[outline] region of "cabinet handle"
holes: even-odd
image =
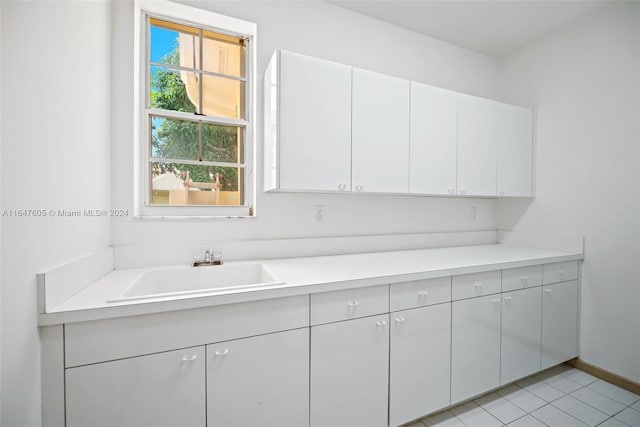
[[[507,303],[511,303],[512,299],[512,297],[510,296],[506,296],[508,297],[504,297],[505,302]]]
[[[454,189],[450,188],[449,187],[448,192],[449,194],[453,195],[454,193]]]
[[[338,186],[339,190],[344,191],[346,188],[346,184],[339,184]]]
[[[363,185],[356,185],[355,187],[356,191],[362,191],[363,189]]]
[[[223,356],[228,354],[229,353],[229,349],[225,349],[221,351],[220,350],[215,352],[215,356]]]
[[[552,290],[550,289],[546,289],[543,291],[547,294],[551,294]]]
[[[526,283],[528,279],[528,277],[526,276],[521,276],[520,278],[521,282],[522,282]]]
[[[405,318],[401,316],[399,317],[394,319],[397,323],[401,323],[405,321]]]
[[[562,276],[566,273],[565,272],[564,270],[559,270],[558,274]]]
[[[186,356],[182,357],[182,361],[185,362],[189,362],[197,359],[197,355],[195,353],[194,355],[188,356]]]
[[[388,323],[384,320],[382,320],[375,323],[377,324],[375,325],[380,326],[384,326]]]
[[[482,290],[482,288],[483,284],[481,283],[475,283],[474,286],[476,290],[476,292],[480,293]]]
[[[464,195],[465,195],[466,191],[465,189],[460,189],[459,192],[459,194]]]
[[[426,291],[419,291],[418,294],[419,297],[426,297],[428,294],[428,292]]]
[[[500,192],[499,193],[500,196],[504,196],[504,192],[502,191]]]
[[[347,303],[347,305],[350,307],[355,307],[359,305],[358,301],[352,301]]]

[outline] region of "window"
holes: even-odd
[[[254,128],[255,24],[168,2],[154,1],[141,1],[137,3],[137,88],[136,129],[137,149],[135,205],[139,216],[252,216],[254,192]]]

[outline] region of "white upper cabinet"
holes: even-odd
[[[314,191],[349,191],[351,186],[351,67],[289,52],[280,51],[279,74],[270,69],[265,80],[265,118],[267,126],[265,138],[265,189],[309,190]]]
[[[498,104],[497,144],[497,196],[529,196],[533,195],[532,184],[533,143],[532,145],[533,132],[532,110],[524,108],[505,104]]]
[[[452,195],[456,193],[456,165],[458,102],[458,94],[455,92],[414,82],[411,82],[410,133],[410,192],[414,194],[439,194]]]
[[[264,89],[264,189],[286,191],[357,192],[496,197],[527,197],[533,195],[533,123],[531,110],[327,61],[285,51],[277,50],[265,72]]]
[[[407,193],[409,189],[409,124],[410,90],[409,81],[372,72],[353,68],[352,138],[352,191],[398,193]]]
[[[494,101],[463,94],[459,94],[458,123],[457,177],[458,195],[496,196],[496,164],[498,103]]]

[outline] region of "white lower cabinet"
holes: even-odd
[[[450,354],[451,332],[451,303],[436,305],[391,313],[390,338],[390,369],[389,424],[393,426],[400,425],[450,405]]]
[[[505,384],[516,380],[539,371],[540,367],[541,343],[541,286],[502,294],[501,345],[501,384]]]
[[[64,373],[59,400],[65,400],[66,426],[322,426],[397,426],[474,397],[577,356],[578,296],[578,262],[574,261],[434,278],[249,303],[65,325],[64,354],[61,364]]]
[[[386,426],[388,421],[388,378],[389,356],[389,314],[380,315],[316,326],[311,327],[311,347],[310,422],[311,426]]]
[[[206,417],[205,408],[205,346],[142,356],[66,369],[65,387],[66,391],[66,426],[103,426],[107,427],[144,426],[204,426]]]
[[[541,369],[545,369],[563,362],[577,356],[577,325],[578,295],[578,281],[572,281],[543,286],[542,305],[542,346]]]
[[[500,329],[501,323],[500,294],[486,296],[452,302],[451,396],[451,404],[456,403],[480,394],[495,387],[500,384]]]
[[[309,379],[308,363],[309,359],[309,329],[305,328],[207,345],[207,426],[301,426],[308,425]]]

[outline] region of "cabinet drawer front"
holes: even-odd
[[[308,326],[309,312],[308,296],[299,296],[178,311],[69,324],[65,325],[65,366],[70,367],[171,350],[181,348]]]
[[[389,312],[389,286],[385,285],[355,289],[350,289],[338,291],[315,294],[311,294],[311,325],[334,322]]]
[[[437,278],[398,283],[390,285],[390,312],[446,302],[451,301],[451,276]]]
[[[549,284],[574,280],[576,280],[578,276],[578,261],[567,261],[565,262],[546,264],[543,265],[543,284]]]
[[[541,264],[536,266],[531,266],[519,268],[502,270],[502,291],[504,292],[538,286],[542,285],[542,268]]]
[[[460,275],[452,277],[452,300],[458,300],[492,294],[501,292],[501,272],[498,270],[492,271]]]

